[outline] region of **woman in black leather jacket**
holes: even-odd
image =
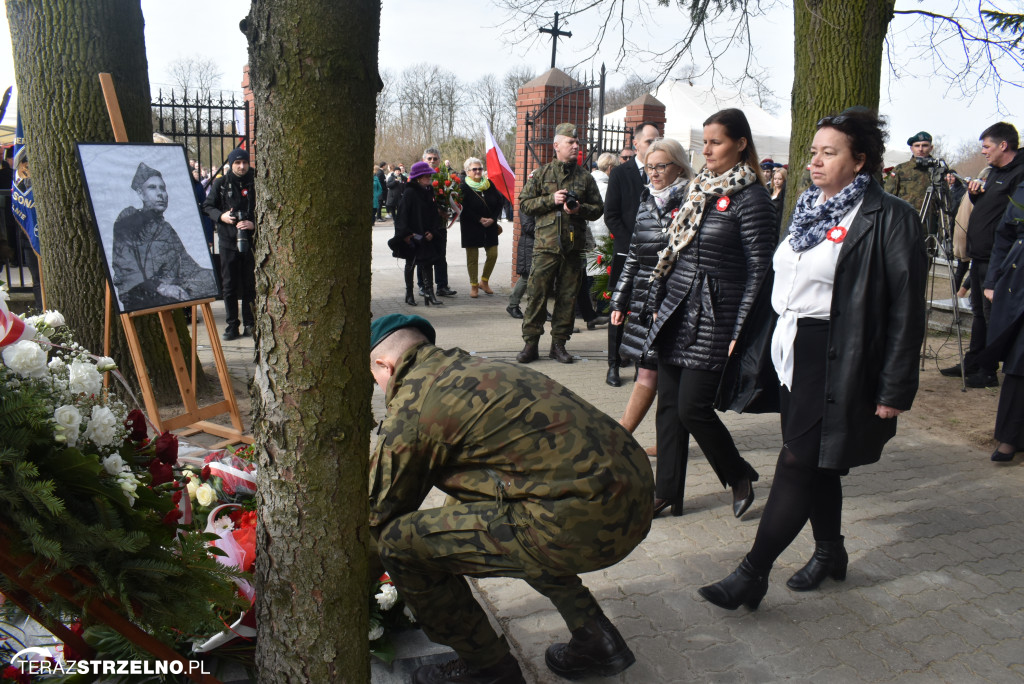
[[[713,409],[713,403],[727,357],[740,332],[771,259],[776,242],[775,213],[763,181],[748,121],[740,109],[725,109],[704,121],[704,154],[707,165],[690,184],[688,194],[669,228],[669,242],[654,270],[657,315],[644,348],[656,351],[658,358],[657,460],[655,514],[671,506],[672,515],[681,515],[689,436],[693,435],[723,485],[732,487],[734,515],[738,518],[748,509],[754,498],[752,484],[759,474],[741,457],[730,434]]]
[[[668,227],[687,194],[688,182],[694,175],[682,147],[676,140],[658,139],[649,146],[645,167],[651,183],[643,190],[627,257],[611,298],[611,325],[625,325],[619,355],[622,359],[632,360],[638,367],[636,381],[620,423],[631,433],[639,426],[654,400],[657,387],[657,359],[655,350],[644,351],[644,343],[654,315],[650,281],[659,253],[668,245]]]
[[[778,318],[748,328],[749,338],[769,347],[774,387],[763,391],[780,391],[783,445],[753,546],[736,571],[723,580],[698,590],[703,598],[723,608],[757,607],[767,591],[770,567],[810,520],[816,548],[810,561],[786,582],[793,591],[815,590],[826,577],[845,580],[848,558],[841,533],[842,478],[850,468],[879,460],[884,445],[896,432],[896,415],[910,408],[918,385],[918,360],[924,334],[927,262],[918,213],[909,204],[884,192],[874,177],[881,171],[885,137],[880,117],[866,109],[856,108],[820,120],[811,148],[810,173],[814,185],[798,198],[788,235],[774,255],[771,305]],[[729,364],[742,368],[738,389],[765,384],[756,369],[765,355],[745,335]],[[722,402],[741,411],[757,391],[744,398],[742,389]]]

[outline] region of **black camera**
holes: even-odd
[[[251,240],[250,235],[251,231],[247,230],[237,229],[236,244],[237,251],[240,253],[247,253],[251,248]],[[251,216],[246,212],[237,209],[230,212],[232,216],[236,219],[235,223],[236,227],[239,222],[252,220]]]
[[[578,196],[572,191],[567,191],[565,196],[564,205],[567,210],[573,211],[579,208],[580,204]]]

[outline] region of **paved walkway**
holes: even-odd
[[[725,612],[699,599],[696,589],[733,571],[752,541],[781,444],[777,417],[724,415],[742,452],[761,474],[754,505],[741,521],[732,518],[729,492],[722,489],[694,443],[691,448],[684,517],[655,519],[649,536],[632,555],[612,568],[583,577],[637,655],[637,663],[613,682],[771,682],[784,680],[842,682],[1018,682],[1024,680],[1024,469],[1021,456],[1009,465],[991,464],[987,454],[936,428],[911,411],[878,464],[854,470],[845,480],[844,529],[851,562],[846,583],[827,581],[819,591],[799,595],[786,589],[785,580],[808,559],[814,545],[807,529],[781,557],[771,577],[771,588],[758,611]],[[374,226],[372,314],[400,311],[425,315],[437,328],[439,346],[457,346],[490,358],[511,360],[521,347],[520,324],[505,313],[511,268],[511,228],[507,223],[493,280],[496,295],[469,299],[465,260],[455,228],[448,245],[450,285],[460,293],[440,307],[406,306],[400,261],[393,259],[384,244],[393,232],[390,223]],[[562,682],[543,665],[544,650],[551,642],[568,639],[566,628],[549,602],[520,581],[495,579],[476,582],[482,600],[508,636],[530,682]],[[605,385],[606,330],[585,330],[566,345],[579,361],[566,366],[544,358],[531,366],[556,379],[618,419],[630,394],[631,382],[618,389]],[[226,344],[232,367],[242,374],[252,358],[250,340]],[[635,434],[642,445],[654,444],[653,410]],[[374,411],[382,412],[382,392],[374,393]]]

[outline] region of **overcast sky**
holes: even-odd
[[[517,33],[533,36],[536,27],[509,24],[490,0],[449,0],[443,4],[421,0],[384,0],[381,20],[380,67],[396,71],[416,62],[436,62],[454,71],[467,83],[489,73],[501,75],[520,63],[541,74],[550,65],[550,39],[547,35],[523,43],[509,44],[508,37]],[[942,138],[951,152],[959,143],[976,140],[981,130],[997,120],[1009,120],[1020,128],[1024,121],[1024,94],[1018,88],[1004,87],[998,104],[992,90],[986,90],[970,101],[958,99],[944,78],[937,77],[925,51],[910,44],[915,32],[907,31],[907,20],[896,17],[889,38],[895,52],[894,67],[884,64],[881,111],[890,118],[891,140],[897,144],[922,128]],[[246,40],[238,29],[238,21],[248,13],[248,0],[141,0],[146,23],[146,41],[151,85],[155,89],[170,83],[169,64],[179,57],[213,58],[223,72],[222,88],[240,90],[241,69],[247,61]],[[781,6],[754,22],[751,39],[757,50],[757,63],[769,73],[768,83],[777,100],[780,116],[787,117],[793,70],[793,15],[790,6]],[[677,8],[658,8],[653,0],[645,23],[635,18],[627,34],[632,42],[656,50],[666,50],[684,22]],[[574,37],[560,40],[557,66],[565,68],[589,55],[594,26],[584,18],[572,18],[566,27]],[[608,65],[611,86],[618,85],[631,70],[647,76],[651,65],[635,60],[617,71],[615,50],[609,49],[587,65],[598,69],[602,59]],[[14,74],[6,12],[0,19],[0,86],[14,85]],[[928,10],[950,9],[962,0],[928,0]],[[916,0],[898,0],[897,6],[921,6]],[[13,101],[3,124],[14,123]],[[744,58],[738,53],[727,58],[727,65]],[[892,69],[902,72],[902,78],[893,80]],[[709,80],[698,85],[717,86]]]

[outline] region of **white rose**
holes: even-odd
[[[76,407],[71,405],[63,405],[56,409],[54,413],[54,419],[58,427],[62,429],[68,446],[72,447],[76,446],[80,425],[82,420],[82,416]]]
[[[113,413],[109,408],[100,406],[93,406],[92,415],[86,428],[85,437],[99,447],[108,446],[114,441],[117,430],[117,420]]]
[[[43,317],[44,323],[52,328],[60,327],[65,325],[65,320],[62,314],[56,311],[46,311]]]
[[[386,611],[392,608],[395,604],[399,595],[393,584],[387,583],[381,586],[379,593],[375,594],[375,598],[379,607],[382,611]]]
[[[26,324],[35,327],[37,327],[40,322],[44,320],[44,315],[33,315],[35,316],[28,317],[24,319]]]
[[[124,465],[124,462],[122,458],[119,454],[113,454],[105,458],[104,457],[102,464],[107,473],[114,476],[118,475],[121,471]]]
[[[23,340],[3,349],[2,356],[4,363],[13,371],[22,377],[33,378],[42,378],[47,376],[47,355],[40,345],[28,340]]]
[[[112,358],[104,356],[99,359],[96,364],[96,368],[98,372],[102,373],[117,369],[117,365]]]
[[[194,475],[189,477],[186,487],[188,494],[191,500],[196,500],[196,493],[200,485],[198,477]]]
[[[384,626],[378,624],[369,630],[368,637],[369,641],[373,641],[381,638],[384,634]]]
[[[89,395],[98,394],[102,387],[102,377],[93,364],[76,360],[71,363],[69,373],[69,390],[75,394],[82,393]]]
[[[205,483],[197,488],[196,493],[197,502],[202,506],[209,506],[216,498],[216,490],[208,484]]]

